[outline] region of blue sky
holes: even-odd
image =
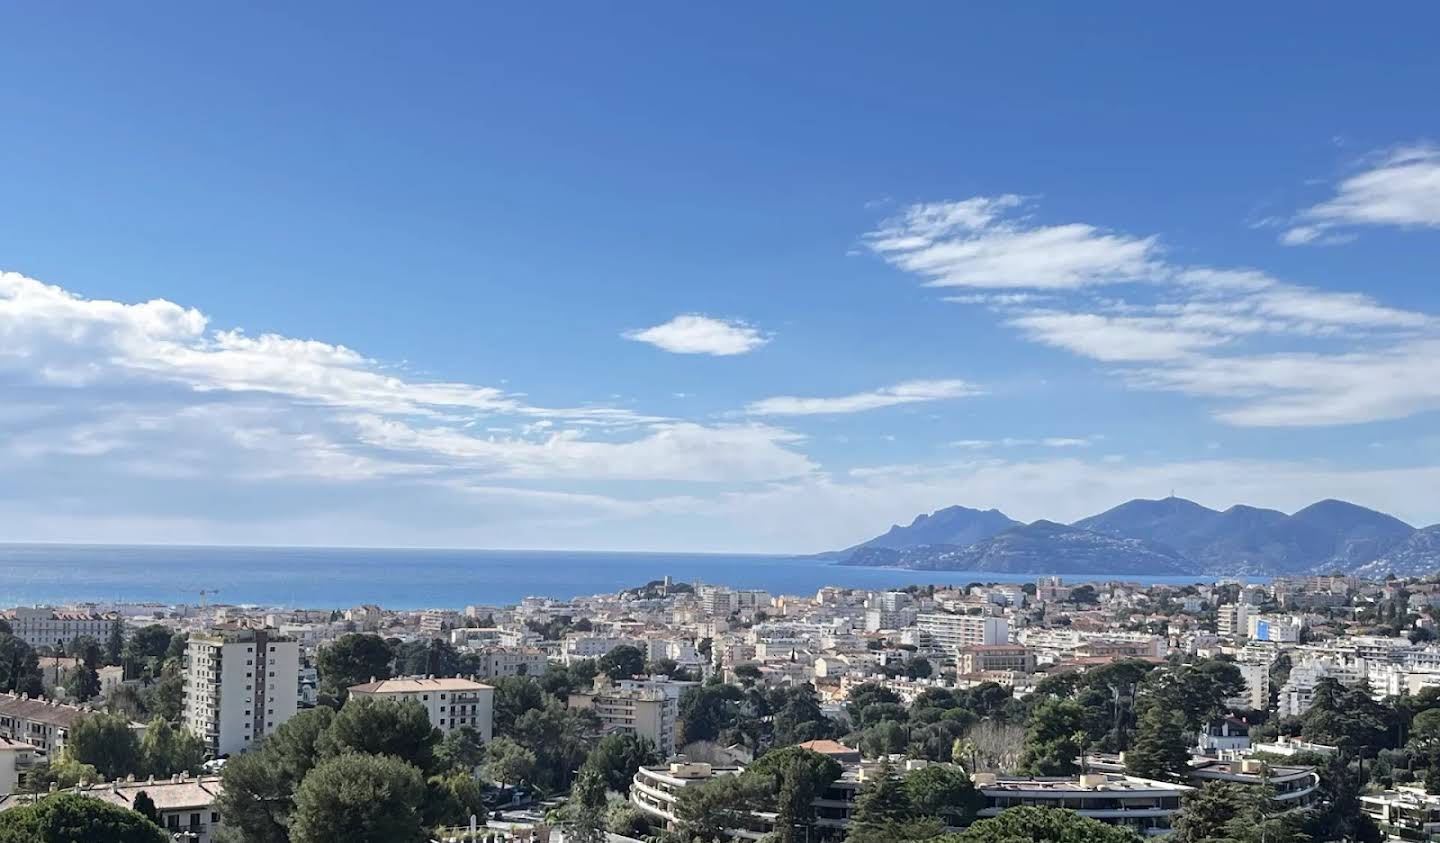
[[[375,3],[217,8],[176,5],[9,8],[0,13],[0,272],[0,486],[0,536],[12,540],[802,551],[840,546],[942,505],[997,506],[1015,517],[1071,520],[1134,497],[1177,493],[1217,507],[1243,502],[1292,510],[1321,497],[1346,497],[1425,525],[1440,520],[1440,289],[1440,116],[1428,105],[1440,75],[1435,9],[1416,3],[1387,16],[1322,17],[1295,3],[1231,9],[911,6],[903,15],[866,5],[722,7],[430,4],[418,12]]]

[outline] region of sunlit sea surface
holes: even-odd
[[[943,572],[836,566],[831,560],[803,557],[747,555],[541,551],[0,544],[0,606],[93,601],[197,603],[199,590],[216,591],[209,602],[266,606],[335,608],[373,602],[388,608],[461,607],[471,604],[504,605],[532,595],[564,598],[616,591],[670,575],[677,582],[703,582],[766,590],[774,594],[811,594],[824,585],[877,589],[917,583],[1025,582],[1039,575],[957,571]],[[1189,583],[1203,578],[1096,574],[1064,577],[1067,582],[1111,579],[1149,583]]]

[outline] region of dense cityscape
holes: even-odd
[[[116,2],[0,2],[0,843],[1440,843],[1440,4],[864,3]]]
[[[156,825],[173,840],[319,843],[344,840],[647,840],[895,841],[1128,840],[1164,833],[1181,842],[1420,839],[1440,828],[1440,581],[1307,576],[1267,582],[1153,586],[1040,578],[1030,583],[867,591],[828,587],[806,596],[664,580],[593,597],[401,612],[370,604],[340,609],[273,609],[227,605],[88,605],[10,608],[0,626],[4,694],[0,699],[0,830],[88,799],[113,841],[152,841]]]

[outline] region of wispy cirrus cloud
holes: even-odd
[[[911,380],[869,391],[840,396],[824,397],[774,396],[751,403],[744,409],[747,414],[759,416],[797,416],[856,413],[900,405],[965,397],[979,394],[980,390],[966,381],[957,379]]]
[[[1350,238],[1349,229],[1371,226],[1393,226],[1405,228],[1440,228],[1440,148],[1430,143],[1421,143],[1395,150],[1382,157],[1378,163],[1344,179],[1337,185],[1334,196],[1300,212],[1280,236],[1280,242],[1289,245],[1323,244]]]
[[[668,352],[679,354],[701,354],[713,356],[730,356],[748,353],[757,349],[769,342],[769,338],[753,327],[741,321],[719,319],[699,314],[681,314],[664,323],[647,328],[627,331],[622,335],[625,339],[646,343]]]
[[[1049,237],[1055,227],[1007,215],[1022,204],[1014,195],[912,206],[866,237],[885,260],[920,277],[928,285],[964,285],[978,290],[946,301],[987,307],[1027,339],[1114,367],[1127,383],[1138,388],[1173,391],[1215,400],[1217,419],[1240,426],[1321,426],[1392,419],[1440,409],[1440,397],[1423,371],[1432,368],[1440,324],[1431,314],[1389,307],[1360,292],[1322,290],[1282,281],[1254,269],[1184,265],[1166,260],[1155,245],[1158,237],[1129,235],[1078,223],[1086,248],[1054,250],[1043,257],[1048,272],[1016,271],[1028,258],[1001,261],[971,260],[974,255],[1007,244]],[[1422,222],[1429,212],[1422,196],[1411,196],[1384,209],[1371,209],[1370,218]],[[1391,160],[1392,167],[1428,168],[1431,153],[1412,152]],[[1358,198],[1317,213],[1330,220],[1346,218],[1338,209],[1358,206]],[[1349,187],[1351,197],[1381,195],[1381,187]],[[1378,182],[1393,187],[1395,173]]]
[[[998,439],[970,439],[958,440],[948,443],[951,447],[969,450],[986,450],[1000,448],[1033,447],[1058,448],[1089,448],[1099,437],[1090,436],[1082,437],[1060,437],[1025,438],[1006,437]]]
[[[1026,203],[1022,196],[1006,195],[913,205],[864,236],[866,245],[891,264],[926,278],[927,286],[948,287],[1065,289],[1148,278],[1155,272],[1160,253],[1158,238],[1122,235],[1083,223],[1038,225],[1014,213]]]

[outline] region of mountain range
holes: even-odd
[[[1416,575],[1440,569],[1440,524],[1420,530],[1392,516],[1343,501],[1324,500],[1291,514],[1238,504],[1220,512],[1180,497],[1155,500],[1136,499],[1068,525],[1043,520],[1024,525],[998,511],[953,506],[918,517],[908,526],[896,525],[875,539],[826,555],[846,565],[901,567],[926,570],[968,570],[1014,573],[1271,575],[1339,571],[1365,576]]]

